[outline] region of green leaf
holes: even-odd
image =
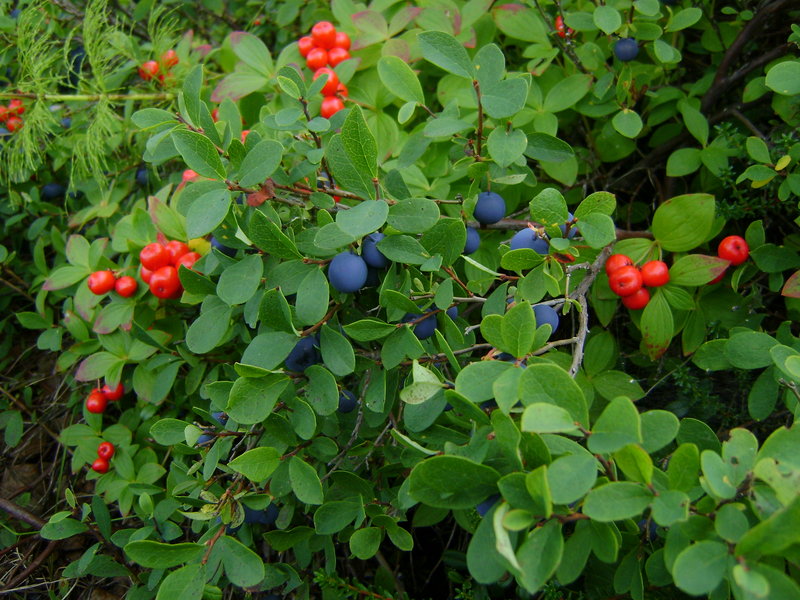
[[[800,542],[800,532],[796,526],[800,515],[800,495],[787,506],[776,511],[768,518],[752,528],[741,538],[736,547],[736,555],[743,555],[754,558],[776,554]]]
[[[380,528],[374,527],[365,527],[354,532],[349,541],[350,549],[354,556],[362,560],[366,560],[373,557],[378,551],[383,536]]]
[[[359,105],[351,108],[342,126],[340,140],[343,147],[354,167],[372,180],[377,177],[377,147],[375,139],[367,125],[362,111]]]
[[[653,462],[648,453],[640,446],[636,444],[629,444],[614,453],[614,461],[628,480],[648,484],[652,484],[653,468]]]
[[[293,456],[289,463],[289,477],[292,488],[299,501],[308,504],[318,505],[323,503],[323,489],[318,475],[315,469],[298,456]]]
[[[89,527],[84,523],[75,519],[69,518],[64,518],[54,522],[48,522],[38,531],[42,538],[49,540],[62,540],[82,533],[89,530]]]
[[[221,343],[229,328],[232,309],[215,296],[211,296],[204,304],[201,315],[191,323],[186,335],[186,344],[190,351],[196,354],[203,354],[209,352]]]
[[[518,160],[526,150],[528,143],[527,137],[523,131],[516,129],[507,130],[504,128],[495,128],[489,135],[487,141],[487,146],[491,157],[500,167],[507,167]]]
[[[346,150],[341,134],[335,134],[328,142],[325,149],[325,158],[338,187],[348,190],[361,197],[374,200],[376,196],[375,188],[370,171],[366,171],[357,167]],[[359,141],[351,139],[349,143],[353,148],[354,152],[359,152],[355,145]],[[375,146],[373,137],[371,146]]]
[[[217,285],[217,293],[219,298],[231,306],[245,303],[254,295],[260,284],[263,271],[263,261],[260,255],[255,254],[246,256],[238,262],[226,268],[221,275]]]
[[[680,445],[672,455],[667,472],[670,489],[687,492],[691,491],[698,483],[698,476],[700,469],[700,457],[698,449],[696,445],[692,443],[685,443]]]
[[[726,545],[717,541],[703,540],[684,549],[678,556],[672,568],[672,573],[676,586],[683,591],[692,595],[701,595],[710,593],[721,583],[730,559]]]
[[[466,240],[466,227],[461,219],[449,218],[441,218],[437,224],[422,235],[420,242],[430,255],[442,255],[442,266],[450,266],[461,256]]]
[[[406,235],[389,235],[377,243],[376,248],[391,261],[403,264],[423,264],[431,257],[421,243],[414,238]]]
[[[585,427],[589,425],[588,407],[584,393],[572,377],[562,368],[553,364],[537,363],[528,366],[524,371],[520,379],[519,390],[520,398],[525,405],[541,402],[557,405],[566,410],[571,415],[571,420]],[[463,373],[474,365],[471,365],[464,369]]]
[[[386,221],[390,211],[388,204],[379,200],[362,202],[349,210],[339,211],[336,217],[336,223],[342,231],[350,235],[355,239],[360,238],[379,229]]]
[[[424,95],[417,76],[404,60],[396,56],[382,56],[378,62],[378,73],[381,80],[384,85],[388,90],[401,99],[407,102],[415,102],[421,105],[425,103]]]
[[[583,505],[583,513],[595,520],[602,522],[608,522],[638,517],[645,510],[653,499],[653,495],[647,488],[640,484],[631,482],[611,482],[594,489],[587,495]]]
[[[265,575],[265,570],[263,561],[255,552],[234,538],[226,535],[219,540],[221,547],[221,558],[227,578],[235,585],[242,587],[250,587],[255,586],[263,580]]]
[[[216,189],[204,194],[191,203],[187,211],[186,218],[187,237],[192,238],[204,236],[216,229],[224,220],[228,214],[231,204],[231,193],[226,189]]]
[[[716,257],[697,254],[691,254],[678,259],[669,269],[670,281],[674,285],[695,287],[708,283],[725,271],[730,263],[723,259]]]
[[[256,210],[250,221],[248,236],[258,248],[278,258],[292,259],[295,258],[302,258],[295,245],[263,212]]]
[[[355,367],[355,357],[353,348],[349,341],[337,331],[326,324],[320,329],[321,337],[320,348],[324,364],[332,373],[338,376],[344,376],[352,373]]]
[[[197,600],[202,599],[205,582],[205,566],[201,564],[190,564],[169,573],[160,584],[155,600]]]
[[[275,448],[269,447],[259,447],[244,452],[228,463],[228,466],[235,471],[242,474],[248,479],[256,483],[266,480],[277,468],[280,464],[281,456]]]
[[[554,519],[533,530],[516,553],[520,566],[520,582],[530,594],[534,594],[546,584],[556,571],[561,561],[564,548],[564,541],[561,532],[561,525]]]
[[[568,411],[556,405],[547,403],[534,403],[527,406],[524,411],[521,423],[521,430],[537,433],[579,433],[578,426]]]
[[[699,21],[702,17],[703,13],[701,9],[696,7],[691,7],[675,12],[666,27],[665,31],[670,32],[679,31],[690,27]]]
[[[591,452],[605,454],[614,452],[629,444],[636,444],[642,441],[641,425],[639,413],[632,401],[626,397],[622,396],[611,401],[603,411],[592,429],[592,434],[588,440],[588,447]]]
[[[701,150],[697,148],[681,148],[671,153],[667,161],[667,175],[671,177],[679,177],[691,174],[701,167]]]
[[[663,203],[656,211],[653,217],[652,230],[656,239],[664,249],[673,252],[682,252],[690,250],[704,242],[708,237],[714,222],[715,212],[715,202],[713,196],[706,194],[688,194],[675,197]]]
[[[616,208],[616,200],[614,194],[607,192],[599,191],[601,192],[595,192],[586,197],[580,204],[575,211],[575,217],[580,220],[591,214],[599,213],[611,216]]]
[[[597,463],[595,458],[587,454],[570,454],[559,457],[547,467],[547,479],[553,503],[566,505],[578,500],[591,490],[597,480]]]
[[[678,102],[677,107],[682,116],[687,129],[704,147],[708,144],[709,125],[707,120],[703,114],[686,100],[682,100]]]
[[[636,138],[643,128],[643,123],[640,116],[635,111],[625,108],[615,115],[612,120],[612,125],[617,132],[626,137],[631,138]]]
[[[302,324],[309,325],[315,324],[323,318],[328,310],[329,296],[329,287],[327,279],[320,269],[313,269],[303,278],[297,291],[297,298],[295,304],[297,317]]]
[[[226,173],[219,155],[212,142],[204,135],[185,129],[177,129],[172,132],[172,138],[176,148],[190,169],[196,171],[199,175],[215,179],[225,180]]]
[[[513,78],[497,82],[487,88],[481,90],[481,97],[484,110],[491,118],[500,119],[512,117],[523,109],[528,91],[528,86],[525,80],[521,78]]]
[[[576,74],[567,77],[558,81],[548,92],[544,102],[543,109],[546,112],[556,113],[568,109],[572,108],[588,93],[592,86],[593,82],[592,75]]]
[[[516,303],[504,316],[502,320],[501,331],[504,343],[504,348],[516,358],[521,358],[531,352],[535,337],[536,329],[536,323],[533,311],[528,302]]]
[[[282,375],[276,374],[258,378],[248,377],[241,377],[236,380],[231,388],[226,409],[228,415],[240,424],[253,424],[261,422],[270,415],[280,395],[289,383],[290,379]]]
[[[611,217],[605,214],[595,212],[578,219],[578,228],[585,241],[593,248],[602,248],[612,242],[616,239],[616,227]]]
[[[165,418],[158,421],[150,427],[150,434],[155,440],[159,444],[166,446],[170,446],[175,444],[184,442],[184,431],[188,423],[181,420],[170,418]]]
[[[789,60],[779,63],[771,67],[767,72],[765,84],[776,93],[787,96],[792,96],[800,94],[800,61],[794,60]]]
[[[434,507],[456,509],[473,507],[497,491],[496,483],[500,476],[498,472],[489,467],[458,456],[434,456],[416,464],[409,477],[409,493],[415,500]]]
[[[316,532],[320,535],[331,535],[337,533],[346,527],[355,520],[364,512],[361,503],[348,500],[338,501],[326,502],[315,511],[314,516],[314,523]]]
[[[744,369],[756,369],[772,365],[772,358],[770,354],[772,347],[778,345],[778,341],[770,335],[760,332],[750,331],[733,334],[725,346],[725,354],[733,367]]]
[[[752,159],[762,163],[769,164],[772,162],[768,148],[763,139],[755,136],[749,136],[746,141],[746,149],[748,154]]]
[[[664,447],[675,439],[679,428],[679,421],[675,414],[671,412],[663,410],[651,410],[640,414],[641,419],[642,435],[643,439],[642,446],[646,451],[652,453]]]
[[[272,140],[262,140],[247,153],[239,169],[239,185],[245,187],[251,186],[263,183],[273,174],[281,162],[284,148],[280,143]]]
[[[562,140],[546,133],[537,132],[527,135],[527,147],[525,151],[525,155],[536,160],[555,163],[565,161],[575,156],[574,151],[571,146]]]
[[[174,544],[162,543],[149,540],[136,540],[125,545],[123,549],[129,559],[143,567],[158,569],[168,569],[201,557],[206,547],[202,544],[190,543],[182,543]]]
[[[475,78],[475,71],[472,63],[464,47],[452,35],[439,31],[426,31],[421,33],[417,37],[422,54],[425,59],[446,71],[463,78],[470,79]]]
[[[622,25],[622,17],[616,9],[608,5],[601,5],[596,7],[593,13],[593,19],[594,23],[600,30],[609,35],[615,32]]]
[[[390,207],[386,221],[392,227],[402,233],[422,233],[432,228],[439,221],[440,213],[438,205],[432,200],[422,198],[403,199]]]
[[[668,349],[674,330],[673,315],[665,294],[656,292],[643,311],[640,324],[645,348],[652,361],[658,358]]]
[[[378,319],[370,318],[366,318],[344,326],[345,333],[354,340],[361,342],[372,341],[381,339],[392,333],[397,329],[396,325],[387,323]]]
[[[230,39],[231,47],[238,58],[250,67],[260,74],[266,77],[271,77],[273,69],[273,61],[268,48],[256,35],[241,31],[236,31],[230,34]]]

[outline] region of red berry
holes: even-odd
[[[175,266],[169,265],[160,268],[154,271],[150,280],[149,287],[152,293],[159,298],[165,299],[173,297],[181,290],[181,285]]]
[[[97,458],[92,464],[91,468],[96,472],[102,474],[106,473],[109,469],[109,463],[107,459],[101,458]]]
[[[25,108],[22,102],[22,100],[18,99],[14,99],[9,102],[8,107],[8,112],[14,114],[21,115],[25,112]]]
[[[114,288],[119,295],[127,298],[133,296],[136,292],[138,288],[138,283],[132,276],[124,276],[116,280]]]
[[[347,87],[342,83],[340,82],[338,86],[337,85],[336,95],[339,96],[346,98],[349,94]]]
[[[6,123],[6,127],[8,131],[12,133],[22,128],[23,124],[23,120],[18,116],[12,115],[7,119]]]
[[[336,47],[329,50],[328,55],[328,60],[329,64],[333,67],[337,66],[340,63],[351,58],[350,53],[345,49]]]
[[[341,99],[335,96],[328,96],[323,99],[320,110],[320,115],[325,118],[329,118],[344,108],[344,104]]]
[[[86,410],[95,414],[102,414],[105,410],[108,404],[108,400],[103,392],[98,389],[94,389],[89,395],[86,400]]]
[[[182,183],[186,183],[188,182],[195,181],[199,176],[199,174],[193,170],[189,169],[185,169],[182,174]]]
[[[657,287],[662,286],[669,282],[670,279],[668,266],[662,261],[649,261],[640,268],[641,276],[642,274],[643,285],[650,287]]]
[[[621,298],[623,305],[632,310],[639,310],[644,308],[650,301],[650,295],[647,289],[642,287],[632,294]]]
[[[116,387],[112,389],[108,384],[104,385],[100,390],[108,401],[116,401],[120,399],[124,394],[124,388],[123,383],[119,382]]]
[[[622,297],[631,295],[638,291],[642,286],[642,276],[639,270],[633,266],[624,266],[612,272],[609,276],[609,284],[612,291],[617,295]]]
[[[4,122],[8,119],[10,115],[9,112],[8,107],[4,106],[5,105],[0,105],[0,123]]]
[[[147,81],[151,79],[159,73],[160,68],[158,62],[151,60],[152,61],[147,61],[140,66],[138,70],[139,75],[143,80]]]
[[[109,442],[103,442],[98,446],[97,453],[98,457],[103,460],[108,461],[112,458],[115,452],[114,445]]]
[[[561,15],[558,15],[555,20],[555,28],[557,32],[560,37],[565,38],[566,36],[566,30],[563,18]]]
[[[749,247],[746,241],[741,236],[728,236],[721,241],[718,247],[718,256],[731,262],[734,266],[739,265],[746,261],[749,256]]]
[[[298,41],[298,48],[301,56],[306,57],[310,51],[316,47],[313,38],[309,36],[302,36]]]
[[[622,267],[628,266],[632,266],[633,262],[628,256],[621,254],[612,254],[607,260],[605,264],[605,268],[606,274],[610,275],[613,272]]]
[[[139,256],[142,266],[154,272],[160,268],[171,264],[171,257],[165,246],[159,243],[155,242],[144,247],[141,251]]]
[[[306,57],[306,66],[313,71],[328,65],[328,54],[326,50],[318,47],[311,50]]]
[[[179,59],[175,50],[171,49],[163,53],[161,57],[161,62],[168,68],[176,65],[179,63]]]
[[[244,145],[246,141],[247,137],[250,132],[250,130],[243,130],[241,133],[241,143]]]
[[[336,40],[336,30],[333,24],[327,21],[320,21],[313,26],[311,32],[311,36],[316,46],[326,49],[334,47]]]
[[[218,108],[214,108],[211,112],[212,121],[217,122],[219,118],[219,110]]]
[[[200,254],[196,252],[189,252],[179,258],[175,265],[177,270],[181,265],[191,270],[197,260],[201,258]]]
[[[335,95],[338,86],[340,82],[338,76],[332,69],[325,67],[319,69],[314,73],[313,78],[315,80],[323,75],[327,75],[329,77],[321,90],[322,96],[331,96]]]
[[[171,240],[164,246],[169,256],[171,264],[175,265],[177,260],[182,256],[190,251],[189,247],[185,243],[175,240]]]
[[[150,281],[153,273],[150,269],[148,269],[141,265],[140,270],[140,276],[141,278],[144,282],[149,284]]]
[[[334,46],[345,50],[349,50],[351,46],[351,42],[350,38],[348,34],[344,32],[337,32],[335,38],[335,42]]]
[[[104,270],[102,271],[96,271],[91,274],[88,279],[87,282],[89,288],[95,295],[102,295],[107,293],[114,289],[116,279],[112,271],[108,270]]]

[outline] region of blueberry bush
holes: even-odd
[[[800,599],[800,355],[800,238],[796,231],[800,185],[800,9],[788,0],[713,2],[626,0],[373,2],[147,2],[0,2],[0,102],[2,194],[0,400],[4,476],[0,493],[0,591],[47,590],[53,598],[98,587],[130,599],[323,598]],[[16,475],[38,460],[42,474],[26,483]]]

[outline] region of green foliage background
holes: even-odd
[[[100,586],[131,598],[297,598],[800,598],[800,471],[797,414],[800,377],[797,200],[800,189],[798,11],[789,1],[706,3],[613,0],[496,4],[483,0],[420,3],[106,2],[5,2],[0,9],[0,100],[24,99],[23,129],[2,137],[3,216],[0,423],[7,474],[48,456],[42,477],[0,493],[0,552],[11,558],[0,584],[19,593],[27,583],[60,598],[73,586]],[[181,301],[158,302],[143,285],[133,298],[91,295],[84,279],[98,268],[136,276],[139,250],[160,237],[185,241],[204,255],[193,272],[181,268]],[[293,42],[320,19],[329,19],[353,38],[352,58],[335,69],[350,91],[346,109],[328,120],[317,116],[321,97]],[[612,252],[670,263],[670,283],[656,290],[644,311],[627,311],[611,292],[602,266]],[[327,283],[329,259],[378,230],[387,235],[377,246],[393,264],[356,294],[341,294]],[[480,229],[481,247],[469,257],[462,252],[478,194],[489,188],[505,197],[507,218]],[[122,382],[128,394],[100,416],[82,407],[91,387]],[[164,82],[139,80],[136,67],[173,47],[181,60]],[[715,254],[721,237],[745,236],[752,259],[733,269]],[[301,338],[313,337],[320,360],[299,374],[283,362]],[[549,254],[508,247],[510,235],[530,224],[549,239]],[[101,476],[87,469],[103,439],[117,447],[110,472]],[[641,49],[633,62],[616,60],[612,47],[620,37],[635,37]],[[412,329],[427,309],[438,324],[434,336],[420,341]],[[535,305],[555,307],[562,318],[558,329],[536,322]],[[343,389],[358,396],[357,411],[337,411]],[[571,31],[561,38],[553,28],[559,14]],[[63,184],[64,192],[44,198],[47,183]],[[209,246],[212,238],[236,251],[230,256]],[[180,175],[189,167],[201,177],[188,183]]]

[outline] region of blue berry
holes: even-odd
[[[60,198],[64,196],[66,192],[66,188],[62,185],[57,183],[48,183],[42,187],[41,194],[42,198],[49,200]]]
[[[476,506],[476,510],[481,517],[485,516],[488,511],[500,500],[500,494],[494,494],[485,500],[480,503]]]
[[[367,279],[367,265],[361,257],[349,252],[342,252],[334,257],[328,267],[328,278],[332,286],[338,291],[344,293],[356,292],[363,287]]]
[[[143,187],[147,185],[149,180],[147,168],[144,166],[142,166],[137,169],[135,177],[137,184]]]
[[[214,441],[214,436],[209,434],[201,434],[197,440],[196,445],[199,446],[209,445],[209,444],[213,439]]]
[[[420,340],[429,338],[433,335],[436,329],[437,325],[435,317],[428,316],[414,325],[414,334]],[[407,313],[401,322],[411,322],[423,316],[422,314],[417,314]],[[430,313],[432,309],[428,309],[425,313]]]
[[[464,255],[468,255],[473,253],[479,248],[480,244],[480,237],[479,233],[476,229],[471,227],[466,227],[466,241],[465,246],[463,252]]]
[[[228,419],[227,415],[224,412],[221,411],[217,412],[212,412],[211,415],[212,419],[218,423],[219,425],[224,426]]]
[[[215,248],[227,256],[232,257],[236,254],[236,249],[225,246],[214,237],[212,237],[210,242],[212,247]]]
[[[452,306],[446,310],[446,314],[453,320],[455,320],[458,316],[458,306]]]
[[[494,192],[483,192],[478,195],[478,199],[475,207],[473,213],[476,220],[483,224],[492,224],[498,222],[505,216],[506,208],[504,199],[498,194]]]
[[[305,337],[299,340],[284,362],[285,365],[288,370],[298,372],[303,372],[310,366],[319,363],[321,358],[319,351],[315,345],[315,339],[311,337]]]
[[[376,244],[380,241],[385,238],[385,234],[379,232],[375,232],[365,237],[361,250],[361,257],[368,266],[380,269],[388,267],[391,261],[377,249]]]
[[[69,117],[65,117],[61,119],[61,126],[66,129],[70,128],[72,123],[72,119]]]
[[[639,52],[639,48],[635,39],[630,37],[626,38],[622,38],[615,43],[614,48],[614,52],[619,60],[625,62],[633,60],[636,58]]]
[[[550,324],[552,328],[552,332],[555,332],[559,325],[559,317],[557,312],[551,306],[545,305],[537,305],[533,307],[537,327],[541,326],[545,324]]]
[[[537,232],[530,228],[526,228],[516,233],[512,238],[509,246],[513,250],[525,248],[531,249],[540,254],[545,255],[549,253],[549,244],[547,240],[540,237]]]
[[[258,510],[250,508],[246,504],[242,504],[245,517],[244,522],[248,524],[256,524],[269,525],[274,524],[278,516],[279,510],[273,503],[270,503],[265,510]]]
[[[356,408],[357,404],[357,399],[355,395],[351,391],[347,390],[343,390],[340,394],[339,398],[338,411],[342,413],[347,413],[352,412]]]

